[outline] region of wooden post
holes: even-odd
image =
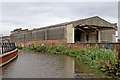
[[[87,33],[85,31],[85,35],[84,38],[85,36],[85,41],[87,41]]]
[[[98,41],[100,44],[101,40],[101,35],[99,30],[98,32]]]

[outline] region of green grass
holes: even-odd
[[[16,48],[24,50],[36,50],[32,47],[24,47],[16,46]]]
[[[24,47],[18,46],[16,46],[16,48],[21,49]]]

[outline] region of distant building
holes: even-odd
[[[3,40],[6,39],[10,39],[10,36],[3,36],[2,38]]]
[[[118,31],[116,31],[116,42],[118,42]]]
[[[3,34],[0,34],[0,42],[5,41],[3,42],[8,41],[10,40],[10,36],[3,36]]]
[[[5,42],[10,42],[10,36],[3,36],[2,40]]]
[[[0,34],[0,43],[2,40],[3,34]]]
[[[91,42],[116,42],[116,37],[117,25],[116,23],[114,24],[107,21],[97,16],[93,17],[87,18],[86,19],[82,19],[70,22],[64,23],[59,24],[46,27],[42,28],[35,29],[31,30],[26,29],[22,30],[21,28],[17,29],[16,29],[13,31],[11,31],[10,40],[13,42],[23,42],[34,41],[51,40],[66,40],[68,44],[69,43],[74,43]]]

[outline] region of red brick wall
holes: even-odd
[[[120,48],[120,43],[71,43],[67,44],[67,47],[70,49],[76,49],[85,48],[98,46],[99,48],[110,49],[115,50],[113,49],[119,50]]]
[[[116,49],[116,50],[120,49],[120,43],[106,43],[108,44],[104,43],[67,43],[67,41],[65,40],[44,40],[42,41],[30,41],[25,43],[17,42],[16,43],[17,46],[28,47],[30,47],[34,45],[35,46],[41,45],[50,46],[64,46],[68,48],[69,49],[78,49],[92,47],[98,46],[99,48],[112,49],[112,50]]]
[[[63,46],[61,45],[66,46],[67,45],[67,41],[65,40],[44,40],[42,41],[31,41],[24,43],[20,42],[16,42],[16,45],[19,46],[26,47],[30,47],[34,45],[35,46],[39,45],[52,46]]]

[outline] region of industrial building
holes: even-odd
[[[87,19],[82,19],[74,21],[63,23],[55,25],[53,25],[41,28],[37,28],[32,30],[24,29],[23,31],[20,27],[20,29],[16,29],[12,31],[11,32],[10,38],[12,42],[23,42],[34,41],[51,40],[66,40],[68,44],[69,43],[74,43],[91,42],[116,42],[116,37],[117,25],[115,22],[114,24],[107,21],[97,16],[93,16],[95,17],[85,18]]]
[[[0,43],[2,40],[3,34],[0,34]]]

